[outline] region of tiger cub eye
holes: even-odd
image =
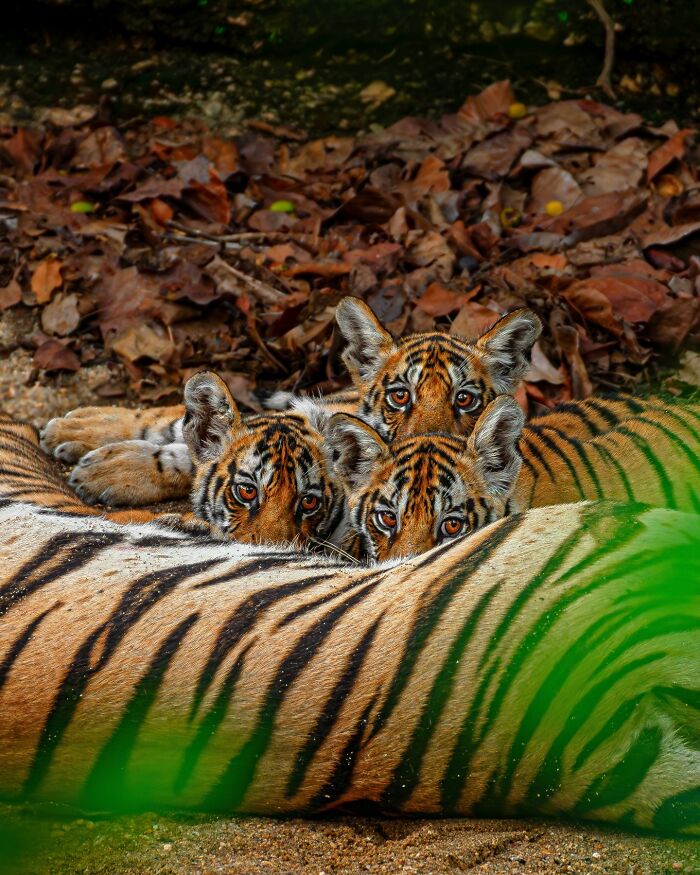
[[[390,401],[397,407],[403,407],[407,405],[410,400],[410,392],[406,389],[400,388],[392,390],[389,394]]]
[[[303,511],[307,513],[311,513],[318,509],[320,502],[318,496],[309,494],[302,497],[300,504]]]
[[[235,489],[236,496],[242,503],[249,503],[255,500],[258,494],[258,490],[255,486],[248,484],[238,484]]]
[[[382,527],[390,530],[395,528],[397,524],[397,517],[393,512],[387,511],[381,511],[377,513],[377,519]]]
[[[474,408],[478,406],[478,396],[471,392],[462,389],[455,397],[455,405],[459,410],[466,411]]]
[[[443,535],[450,537],[454,537],[462,532],[464,525],[463,520],[456,518],[449,518],[443,521],[441,528]]]

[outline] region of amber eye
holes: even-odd
[[[320,504],[320,500],[317,495],[308,494],[303,496],[300,503],[302,511],[305,513],[312,513],[317,510]]]
[[[375,515],[375,520],[380,528],[391,531],[397,526],[397,515],[390,511],[378,511]]]
[[[479,406],[479,398],[475,393],[465,390],[460,390],[455,397],[455,405],[459,411],[467,411],[475,409]]]
[[[387,398],[391,406],[398,408],[406,407],[410,401],[410,393],[408,389],[404,388],[397,388],[389,391],[387,394]]]
[[[455,537],[461,533],[464,527],[464,521],[458,518],[455,517],[444,520],[441,526],[441,531],[444,536],[449,537]]]
[[[248,484],[238,484],[235,488],[235,493],[238,500],[244,503],[249,503],[255,500],[258,494],[258,490],[255,486]]]

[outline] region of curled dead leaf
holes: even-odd
[[[465,121],[478,123],[492,119],[502,115],[507,117],[510,106],[516,101],[509,80],[502,80],[491,84],[479,94],[468,97],[457,113],[459,118]]]
[[[685,141],[690,134],[694,133],[692,129],[683,129],[674,134],[669,140],[657,148],[649,157],[647,171],[647,181],[652,182],[658,174],[674,160],[682,158],[685,152]]]
[[[530,367],[524,379],[528,382],[538,382],[543,381],[555,385],[560,385],[564,383],[564,377],[561,372],[561,368],[556,368],[549,360],[541,348],[539,342],[534,345],[532,351]]]

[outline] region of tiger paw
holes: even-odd
[[[40,432],[41,447],[44,451],[65,463],[75,463],[88,452],[109,443],[133,437],[136,412],[123,408],[83,407],[72,411],[62,417],[51,419]]]
[[[190,487],[192,464],[185,444],[159,446],[142,440],[130,440],[107,444],[84,454],[71,472],[68,483],[85,502],[112,505],[145,505],[186,496]]]

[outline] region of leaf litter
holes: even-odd
[[[408,118],[368,134],[310,140],[299,130],[252,121],[238,137],[220,137],[198,120],[138,119],[117,130],[104,112],[49,115],[33,129],[0,128],[0,311],[32,315],[15,344],[31,352],[41,380],[107,363],[110,377],[96,392],[113,402],[163,403],[178,395],[183,379],[204,366],[220,371],[241,403],[251,404],[251,390],[260,385],[326,393],[346,384],[333,320],[336,303],[348,293],[364,298],[394,333],[434,330],[475,337],[506,310],[525,305],[537,312],[544,325],[522,397],[533,411],[601,389],[630,389],[653,380],[664,357],[700,341],[700,188],[694,132],[669,123],[656,129],[639,117],[587,99],[556,101],[541,107],[522,107],[506,81],[495,83],[440,120]],[[376,84],[373,102],[386,93]]]

